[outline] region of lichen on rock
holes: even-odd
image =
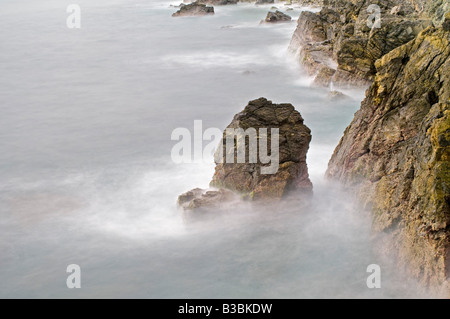
[[[425,283],[435,286],[442,286],[448,284],[450,273],[450,88],[450,33],[430,26],[414,40],[388,53],[375,63],[377,73],[373,83],[352,122],[345,132],[330,161],[327,173],[327,177],[339,180],[350,189],[355,189],[365,206],[373,212],[374,231],[387,233],[391,238],[391,251],[397,253],[400,263]]]
[[[431,19],[427,16],[420,15],[415,12],[414,7],[397,0],[374,0],[346,1],[340,0],[331,2],[324,6],[320,12],[316,13],[305,11],[300,15],[297,28],[294,33],[289,48],[290,52],[297,55],[301,64],[309,75],[316,76],[323,66],[334,69],[332,81],[334,86],[343,88],[352,87],[365,87],[371,85],[376,72],[375,61],[392,50],[412,40],[423,30],[432,25]],[[377,5],[382,11],[382,18],[380,26],[369,28],[370,14],[368,10],[371,5]]]

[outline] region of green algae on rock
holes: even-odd
[[[334,69],[332,81],[336,87],[366,87],[372,83],[376,70],[374,63],[385,54],[398,47],[412,40],[423,30],[432,25],[431,18],[422,15],[415,11],[413,5],[396,0],[358,0],[346,1],[330,1],[319,13],[302,12],[298,21],[298,26],[293,35],[289,48],[290,52],[298,55],[299,61],[309,75],[317,75],[323,66]],[[368,23],[370,15],[368,8],[372,5],[377,5],[382,11],[382,20],[379,28],[369,28]],[[320,81],[316,81],[326,87],[329,81]]]

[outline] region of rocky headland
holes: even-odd
[[[439,24],[443,22],[445,10],[450,9],[448,3],[440,0],[434,1],[434,7],[431,2],[390,0],[344,0],[328,1],[324,0],[322,11],[315,13],[306,11],[302,13],[298,21],[298,26],[292,38],[289,50],[295,55],[307,74],[316,78],[314,85],[328,87],[332,82],[335,87],[349,88],[354,87],[366,87],[372,83],[376,73],[375,62],[380,58],[394,49],[416,38],[419,33],[434,23]],[[378,25],[376,19],[374,5],[379,9],[381,19]]]
[[[374,232],[386,232],[392,238],[388,243],[389,251],[396,253],[401,264],[423,282],[435,286],[447,286],[450,274],[450,53],[450,33],[442,28],[428,27],[414,40],[395,49],[375,62],[376,72],[373,83],[352,122],[345,132],[330,161],[327,176],[343,183],[347,188],[355,190],[366,208],[372,211]]]

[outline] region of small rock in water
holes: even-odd
[[[292,17],[277,10],[277,11],[268,13],[266,18],[264,21],[268,23],[286,22],[292,20]]]
[[[172,15],[173,17],[188,16],[196,16],[213,15],[214,13],[214,9],[213,7],[209,7],[204,4],[198,3],[198,1],[186,5],[182,4],[180,8],[177,12]]]
[[[346,99],[350,100],[351,98],[343,93],[339,91],[333,90],[328,93],[327,98],[328,100],[335,101],[346,100]]]

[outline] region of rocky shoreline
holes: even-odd
[[[396,256],[399,265],[425,285],[439,290],[450,297],[450,49],[450,5],[447,1],[401,0],[357,0],[315,1],[300,1],[299,3],[323,7],[318,13],[302,11],[288,50],[295,55],[307,74],[314,77],[313,86],[328,88],[332,87],[343,88],[368,87],[366,96],[352,122],[346,130],[329,163],[326,178],[340,182],[347,190],[354,192],[366,209],[372,213],[374,234],[384,233],[388,236],[383,249]],[[252,200],[273,198],[278,200],[299,181],[301,193],[311,193],[312,187],[307,176],[306,154],[311,136],[300,115],[294,112],[292,104],[275,105],[264,99],[249,102],[243,113],[237,114],[230,126],[247,128],[246,120],[253,118],[260,106],[271,110],[260,115],[258,125],[277,124],[279,128],[296,136],[292,141],[286,140],[289,147],[300,148],[296,157],[285,161],[295,163],[295,169],[287,168],[282,175],[265,181],[250,174],[248,164],[218,164],[211,186],[218,187],[216,191],[194,190],[179,197],[179,204],[185,208],[196,208],[199,204],[235,199],[235,195]],[[370,27],[368,23],[371,19],[370,5],[377,5],[381,10],[380,27]],[[277,111],[286,114],[292,112],[283,121],[271,122]],[[234,4],[229,1],[202,1],[209,4]],[[290,120],[293,113],[297,119]]]
[[[447,284],[450,272],[450,191],[450,77],[450,33],[441,28],[429,27],[414,40],[392,51],[376,62],[377,73],[364,101],[330,160],[327,177],[341,181],[347,188],[355,190],[363,203],[373,214],[373,227],[375,232],[384,232],[392,236],[388,249],[397,253],[401,264],[423,282],[435,286]]]

